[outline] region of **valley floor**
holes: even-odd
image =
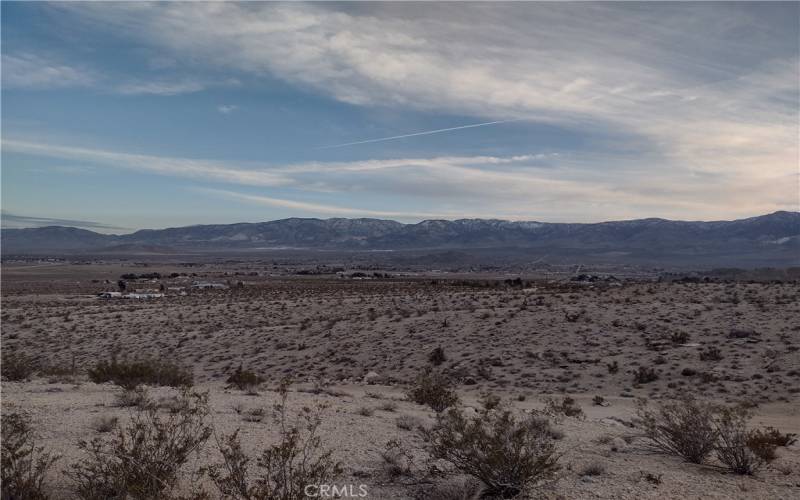
[[[682,462],[679,458],[655,452],[641,435],[641,430],[627,426],[634,418],[634,402],[627,398],[609,398],[609,407],[593,406],[589,395],[576,395],[576,400],[586,413],[585,420],[566,417],[556,426],[565,435],[558,443],[562,467],[555,480],[530,491],[534,498],[566,499],[715,498],[787,499],[800,497],[800,444],[778,449],[779,458],[754,476],[740,476],[727,473],[713,465],[699,466]],[[335,458],[344,464],[344,471],[335,484],[365,485],[370,499],[412,499],[419,489],[402,478],[392,478],[387,474],[381,454],[389,440],[397,440],[422,459],[423,440],[416,431],[399,428],[396,422],[399,416],[411,415],[424,425],[432,425],[436,416],[430,409],[407,401],[397,387],[360,385],[330,387],[333,395],[304,392],[310,387],[298,385],[289,395],[290,414],[295,415],[304,407],[327,404],[320,431],[324,446],[333,450]],[[25,383],[3,383],[3,412],[23,411],[30,415],[40,436],[39,444],[62,455],[51,476],[54,498],[71,498],[71,485],[62,473],[69,465],[85,457],[76,446],[78,440],[102,436],[93,427],[96,418],[115,416],[123,426],[133,410],[117,407],[114,402],[121,389],[107,384],[99,385],[91,383],[67,384],[38,380]],[[229,434],[238,428],[246,451],[251,455],[276,440],[276,428],[269,416],[260,422],[248,422],[242,417],[254,408],[266,408],[267,414],[277,400],[276,392],[265,390],[254,396],[226,388],[221,383],[203,383],[195,389],[209,392],[212,422],[217,436]],[[774,426],[785,432],[800,432],[800,406],[786,403],[771,403],[758,408],[753,424]],[[220,462],[213,436],[196,458],[191,459],[183,476],[189,478],[191,472],[206,464]],[[531,398],[523,402],[513,401],[513,406],[518,410],[542,409],[541,399]],[[174,389],[150,388],[150,397],[158,401],[176,393]],[[214,487],[206,480],[199,483],[184,482],[182,487],[187,493],[200,484],[214,494]],[[475,395],[464,394],[464,406],[479,408]],[[602,470],[596,475],[588,475],[583,471],[598,464]],[[660,484],[654,484],[646,479],[647,474],[660,478]],[[362,414],[362,408],[371,408],[375,412],[368,416]],[[379,409],[390,401],[391,411]]]
[[[446,358],[437,368],[454,380],[466,405],[476,407],[479,394],[494,393],[521,411],[542,407],[544,395],[573,396],[586,413],[586,420],[566,418],[558,425],[565,437],[559,441],[563,467],[554,482],[536,487],[536,498],[800,498],[800,444],[778,449],[779,458],[752,478],[728,474],[715,467],[691,465],[649,449],[640,429],[630,426],[638,398],[659,402],[687,394],[722,403],[754,407],[757,423],[800,434],[800,286],[796,283],[672,283],[638,282],[584,284],[568,282],[440,279],[429,277],[360,280],[239,273],[223,265],[196,271],[169,265],[148,267],[166,278],[128,282],[129,289],[166,286],[167,297],[149,300],[100,300],[94,294],[116,288],[117,278],[131,267],[94,265],[3,270],[2,356],[25,355],[41,368],[31,382],[2,382],[2,412],[27,412],[46,447],[63,455],[51,479],[55,498],[69,498],[71,488],[62,470],[81,457],[77,441],[98,436],[91,422],[99,416],[117,416],[123,424],[131,412],[114,404],[119,387],[88,382],[84,371],[103,359],[162,359],[180,363],[194,373],[197,390],[209,392],[212,422],[219,436],[240,428],[249,453],[274,441],[275,427],[267,416],[262,422],[245,421],[242,416],[255,408],[272,408],[276,381],[288,376],[296,382],[289,398],[292,411],[322,402],[328,405],[321,429],[322,440],[346,466],[340,482],[366,485],[373,499],[421,498],[409,480],[388,477],[380,454],[390,440],[398,440],[419,456],[424,444],[416,431],[398,428],[397,416],[410,415],[430,425],[435,413],[402,397],[409,382],[430,365],[430,353],[440,346]],[[262,375],[268,380],[258,396],[224,388],[224,381],[239,365]],[[219,459],[212,438],[191,467],[196,468]],[[194,290],[190,285],[196,280],[230,283],[225,290]],[[306,390],[317,380],[332,389],[317,395]],[[167,397],[173,389],[149,388],[152,398]],[[593,397],[602,396],[611,406],[593,406]],[[598,475],[584,473],[593,464],[600,464]],[[185,294],[168,291],[183,286]]]

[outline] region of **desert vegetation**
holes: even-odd
[[[412,386],[408,391],[407,395],[409,399],[419,404],[427,405],[437,412],[441,412],[450,407],[456,405],[459,401],[458,394],[454,391],[452,383],[446,376],[438,372],[431,370],[426,370],[417,377]]]
[[[288,381],[283,381],[278,389],[279,399],[273,410],[273,424],[278,426],[279,441],[262,450],[251,467],[252,460],[242,449],[238,431],[218,439],[218,444],[222,457],[221,463],[209,466],[208,473],[219,492],[228,497],[243,500],[275,499],[280,500],[301,500],[307,498],[305,486],[327,484],[341,473],[341,464],[333,459],[331,451],[323,448],[318,433],[325,407],[305,408],[296,420],[292,421],[287,412],[287,402],[289,390]]]
[[[44,446],[37,446],[35,433],[27,416],[21,413],[4,413],[2,417],[2,431],[0,479],[3,499],[17,499],[46,500],[49,496],[44,488],[44,484],[48,472],[59,459],[59,456],[47,451]]]
[[[791,283],[622,283],[617,286],[516,281],[373,278],[360,280],[234,278],[245,283],[240,287],[167,296],[160,302],[125,302],[82,297],[57,280],[4,283],[2,346],[3,417],[24,413],[31,459],[14,468],[3,461],[3,488],[28,488],[27,498],[219,498],[300,498],[307,482],[368,486],[370,498],[590,498],[594,493],[680,496],[684,484],[702,487],[714,473],[715,488],[728,497],[791,497],[800,462],[790,407],[800,393],[795,318],[800,291]],[[169,269],[155,269],[168,287],[190,277]],[[191,277],[218,282],[230,268],[220,267],[220,276],[205,270]],[[291,386],[278,382],[289,375],[296,382]],[[123,273],[112,274],[109,287]]]
[[[489,410],[469,418],[457,409],[452,409],[440,415],[434,427],[421,431],[427,443],[427,450],[432,457],[448,463],[456,471],[478,480],[483,485],[482,496],[487,497],[511,498],[521,495],[531,483],[551,478],[558,469],[559,456],[551,430],[549,420],[539,415],[516,416],[510,409]]]
[[[144,404],[140,410],[132,415],[129,425],[119,428],[109,438],[97,437],[89,441],[79,441],[78,448],[84,452],[85,458],[72,466],[68,474],[74,483],[76,496],[83,500],[95,500],[117,498],[172,498],[181,468],[189,459],[210,437],[212,430],[206,421],[208,411],[207,396],[186,391],[180,395],[180,404],[175,411],[164,415],[155,404]]]
[[[172,362],[148,359],[128,361],[124,360],[120,361],[113,357],[108,361],[100,361],[94,366],[87,370],[88,377],[91,381],[96,383],[111,382],[126,389],[131,390],[141,385],[148,385],[178,387],[189,386],[193,385],[193,376],[190,371]]]
[[[658,410],[650,410],[643,405],[639,408],[638,415],[645,434],[655,446],[665,452],[677,455],[689,462],[700,464],[706,463],[710,455],[714,454],[720,464],[736,474],[752,475],[765,465],[777,458],[776,449],[780,446],[789,446],[795,442],[796,436],[790,433],[783,433],[773,428],[760,429],[751,427],[752,411],[742,406],[726,406],[701,402],[686,396],[681,400],[661,404]]]

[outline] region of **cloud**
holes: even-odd
[[[2,85],[6,88],[31,88],[35,89],[77,87],[84,87],[91,86],[96,79],[90,72],[29,53],[24,53],[2,55]]]
[[[52,226],[67,226],[87,229],[102,230],[124,230],[124,228],[91,221],[28,216],[13,214],[2,210],[0,217],[3,229],[16,228],[30,228]]]
[[[356,217],[392,217],[402,219],[417,219],[434,218],[441,215],[431,213],[375,210],[363,208],[346,207],[342,206],[290,200],[260,195],[253,195],[226,190],[199,188],[192,188],[193,191],[244,202],[253,205],[257,205],[291,209],[291,210],[316,214]]]
[[[151,79],[129,76],[127,81],[118,82],[116,77],[83,67],[76,66],[44,56],[28,52],[2,54],[2,84],[4,88],[38,90],[83,87],[123,95],[147,95],[170,96],[198,92],[214,87],[227,87],[241,85],[236,78],[221,79],[193,78],[164,78],[158,77]]]
[[[181,60],[201,74],[231,74],[257,83],[260,77],[276,78],[336,100],[381,111],[398,109],[472,116],[481,124],[514,119],[556,125],[580,139],[580,147],[514,156],[447,156],[273,165],[164,157],[4,139],[8,151],[91,162],[115,168],[243,186],[267,193],[206,192],[251,204],[269,204],[299,211],[345,214],[468,214],[511,218],[584,221],[652,216],[691,219],[726,219],[784,209],[797,211],[800,120],[797,4],[679,3],[520,3],[412,4],[176,3],[62,3],[47,5],[146,46],[168,60]],[[177,77],[148,84],[128,83],[140,93],[190,92],[215,82]],[[389,206],[416,208],[407,212],[380,210]],[[402,136],[352,142],[377,142]],[[357,199],[361,209],[343,199]]]
[[[143,95],[172,96],[181,94],[194,93],[206,90],[213,87],[237,86],[241,83],[236,79],[230,78],[223,80],[213,80],[198,78],[192,79],[172,80],[134,81],[121,84],[114,86],[110,91],[124,95]]]
[[[223,195],[244,203],[276,206],[309,213],[409,218],[447,215],[456,218],[468,216],[531,220],[568,221],[591,221],[648,216],[691,219],[723,219],[761,214],[777,210],[798,210],[797,188],[800,175],[796,172],[756,178],[736,172],[722,173],[695,172],[690,168],[654,171],[645,166],[650,160],[646,157],[623,160],[591,154],[549,152],[514,156],[451,156],[331,162],[312,162],[276,165],[156,156],[56,145],[48,141],[32,142],[3,138],[3,152],[81,161],[105,168],[120,168],[145,173],[242,186],[251,189],[267,189],[274,192],[244,193],[221,189],[206,190],[206,194]],[[345,199],[359,200],[359,207],[349,206]],[[387,210],[388,206],[416,208]]]
[[[96,3],[57,5],[82,18],[134,38],[168,54],[180,55],[212,69],[279,78],[354,105],[385,108],[399,107],[480,117],[489,121],[519,118],[573,128],[589,139],[615,130],[626,136],[626,144],[604,144],[605,149],[625,150],[634,144],[658,160],[651,169],[687,168],[697,172],[747,174],[763,180],[795,170],[798,153],[798,85],[797,22],[780,32],[768,16],[797,18],[797,5],[753,6],[728,4],[648,4],[646,9],[630,4],[579,4],[557,3],[365,5],[357,9],[337,5],[264,3],[156,3],[152,4]]]
[[[218,111],[223,114],[230,114],[239,108],[238,107],[237,105],[233,105],[227,104],[229,105],[219,105],[217,108]]]
[[[188,81],[184,82],[176,82],[155,81],[151,82],[128,83],[117,86],[115,89],[118,93],[125,95],[154,95],[169,96],[181,94],[198,92],[204,90],[206,87],[205,83]]]
[[[339,191],[359,188],[350,183],[352,176],[379,179],[384,171],[403,170],[405,175],[410,171],[423,171],[427,174],[437,170],[443,172],[460,167],[498,166],[524,162],[534,162],[558,156],[553,154],[521,155],[510,157],[494,157],[490,156],[417,158],[344,162],[314,162],[280,165],[269,165],[135,154],[88,148],[58,145],[48,142],[34,142],[2,138],[3,151],[8,152],[93,163],[109,168],[119,168],[146,173],[179,177],[201,178],[208,181],[259,187],[281,187],[290,186],[309,191]]]
[[[219,161],[201,160],[122,153],[110,151],[13,140],[3,138],[2,143],[4,151],[47,157],[75,160],[97,163],[110,168],[119,168],[154,174],[207,179],[207,180],[256,186],[278,186],[292,183],[291,179],[269,171],[229,167]]]

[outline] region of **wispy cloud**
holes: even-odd
[[[100,71],[31,52],[20,52],[16,53],[3,53],[2,58],[2,84],[4,88],[36,90],[82,87],[104,92],[125,95],[145,95],[168,96],[199,92],[210,88],[238,86],[240,82],[236,78],[214,79],[198,77],[184,77],[178,76],[162,77],[127,75],[122,76],[106,74]]]
[[[221,80],[214,80],[202,78],[185,78],[181,79],[161,79],[136,81],[128,82],[117,85],[109,90],[113,92],[125,95],[145,95],[168,96],[200,92],[215,87],[226,87],[237,86],[241,83],[236,79],[232,78]],[[233,111],[231,108],[228,112]]]
[[[15,54],[2,54],[2,85],[6,88],[30,88],[34,89],[76,87],[86,87],[91,85],[95,82],[96,78],[91,72],[46,58],[32,53],[19,53]]]
[[[118,93],[125,95],[159,95],[166,96],[203,91],[206,87],[205,83],[188,81],[182,82],[153,81],[151,82],[128,83],[117,86],[115,89]]]
[[[666,172],[643,167],[638,161],[575,154],[543,153],[504,157],[486,156],[408,158],[335,162],[314,162],[272,165],[134,154],[3,138],[3,152],[76,160],[109,169],[121,168],[137,172],[244,186],[250,189],[269,189],[279,193],[244,193],[214,188],[206,193],[223,194],[244,203],[276,206],[309,213],[414,218],[448,214],[457,218],[469,215],[518,219],[585,221],[638,217],[644,214],[666,217],[720,219],[764,213],[780,209],[797,210],[797,187],[800,176],[794,172],[755,179],[735,172],[698,174],[689,169],[676,169]],[[416,210],[385,210],[386,206],[416,206]],[[362,205],[356,208],[340,201],[357,198]],[[313,201],[321,196],[331,201],[324,203]]]
[[[3,138],[2,143],[4,151],[56,158],[87,161],[103,165],[108,168],[120,168],[155,174],[183,177],[202,178],[213,181],[259,186],[278,186],[292,183],[291,179],[279,174],[261,170],[252,170],[227,166],[222,162],[202,160],[123,153],[110,151],[14,140]]]
[[[670,169],[676,165],[699,172],[727,173],[735,171],[761,178],[785,174],[795,169],[798,152],[798,79],[797,30],[775,34],[774,27],[751,6],[732,4],[649,4],[647,8],[634,8],[627,4],[512,3],[508,4],[418,5],[413,9],[398,5],[371,5],[355,10],[334,5],[251,3],[198,4],[164,3],[141,5],[102,3],[58,6],[173,54],[187,54],[209,67],[259,76],[278,77],[354,105],[384,108],[397,107],[471,115],[492,121],[518,118],[570,127],[589,137],[607,129],[625,133],[627,142],[662,157],[657,168]],[[784,9],[789,17],[798,15],[797,5],[770,5],[770,9]],[[126,28],[119,20],[125,18],[136,30]]]
[[[223,114],[230,114],[237,110],[238,106],[236,105],[226,104],[224,105],[219,105],[217,108],[218,111]]]
[[[374,210],[367,208],[359,208],[284,199],[260,195],[254,195],[226,190],[202,188],[192,188],[193,191],[243,202],[254,205],[284,208],[307,213],[356,217],[390,217],[402,219],[422,219],[439,217],[441,214],[417,212]]]
[[[420,214],[472,212],[521,218],[560,220],[594,220],[653,215],[677,218],[722,218],[798,208],[798,160],[800,127],[798,23],[785,23],[776,31],[773,18],[797,19],[798,4],[652,3],[644,7],[626,3],[560,3],[362,4],[357,9],[335,4],[251,3],[59,3],[48,6],[137,42],[168,59],[184,61],[200,74],[232,74],[248,81],[277,78],[307,91],[382,113],[398,109],[476,117],[464,129],[515,120],[555,126],[579,138],[580,147],[516,156],[436,156],[338,162],[263,164],[165,157],[3,139],[7,151],[86,161],[116,168],[238,185],[268,193],[241,193],[237,200],[301,210],[360,210],[381,213],[384,206],[416,207]],[[332,144],[333,148],[448,132],[439,129]],[[149,84],[138,87],[149,92],[191,91],[198,87]],[[357,194],[362,210],[343,201]],[[195,80],[177,77],[158,81],[184,83]]]
[[[104,224],[99,222],[80,220],[56,218],[39,217],[20,215],[2,211],[0,214],[0,221],[2,221],[2,227],[6,229],[15,228],[29,228],[53,226],[67,226],[87,229],[100,230],[125,230],[125,228]]]

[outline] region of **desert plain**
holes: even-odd
[[[136,409],[119,405],[120,386],[90,382],[85,372],[99,361],[111,359],[156,359],[181,364],[193,373],[195,391],[207,392],[214,434],[186,466],[178,490],[188,495],[202,488],[214,499],[223,496],[198,470],[220,459],[214,439],[239,429],[244,449],[253,453],[275,441],[277,432],[269,413],[276,401],[279,380],[292,379],[287,406],[292,416],[311,406],[325,405],[318,436],[343,468],[334,483],[364,486],[369,499],[446,498],[426,480],[387,469],[386,444],[400,442],[414,460],[425,461],[425,442],[415,427],[434,425],[436,412],[407,398],[406,391],[422,371],[434,369],[451,379],[465,409],[476,413],[490,394],[518,412],[541,410],[549,399],[571,398],[583,411],[583,418],[563,416],[556,421],[560,470],[550,480],[533,485],[526,493],[534,498],[800,498],[800,444],[778,448],[776,458],[753,475],[731,474],[712,462],[698,466],[654,449],[636,424],[636,408],[644,399],[653,405],[687,395],[722,404],[747,406],[754,414],[752,425],[774,427],[785,433],[800,433],[800,285],[796,278],[783,280],[659,279],[653,276],[577,280],[573,277],[491,273],[393,272],[366,269],[308,273],[277,266],[221,260],[205,263],[109,261],[80,262],[52,261],[5,263],[2,274],[2,357],[20,355],[38,367],[28,381],[3,380],[2,411],[28,414],[41,446],[62,456],[49,473],[47,486],[53,498],[74,498],[68,467],[83,456],[76,443],[102,436],[97,421],[116,417],[122,427]],[[238,368],[254,372],[265,380],[256,390],[241,391],[225,382]],[[97,298],[98,293],[117,290],[124,274],[126,291],[163,292],[163,297],[141,299]],[[167,400],[178,390],[166,387],[147,387],[149,398]],[[195,288],[199,282],[225,285],[215,289]],[[437,350],[443,355],[433,363],[431,353]]]

